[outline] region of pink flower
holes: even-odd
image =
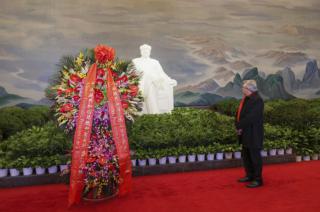
[[[80,98],[80,96],[76,95],[77,96],[73,96],[73,100],[76,101],[78,101]]]

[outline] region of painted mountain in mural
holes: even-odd
[[[224,99],[224,98],[218,95],[210,93],[196,93],[189,91],[185,91],[175,95],[175,106],[206,106],[211,105],[220,101]]]
[[[287,92],[284,86],[283,79],[280,75],[276,74],[271,74],[263,81],[262,82],[262,88],[260,88],[260,92],[268,98],[266,99],[290,99],[295,98],[295,97]],[[259,84],[258,82],[258,86],[259,88]]]
[[[242,78],[239,74],[236,75],[233,81],[233,82],[228,83],[225,87],[218,89],[217,93],[222,95],[222,94],[235,97],[236,98],[241,98],[242,95],[241,90],[241,86],[243,81],[246,80],[252,80],[250,79],[256,80],[258,88],[262,97],[265,99],[286,99],[295,98],[287,92],[284,86],[282,77],[280,75],[276,74],[272,74],[267,76],[266,78],[260,74],[261,72],[260,73],[256,67],[251,69],[247,70]]]
[[[265,79],[261,76],[260,75],[258,70],[256,67],[246,71],[242,79],[238,73],[234,78],[233,82],[228,83],[225,87],[220,88],[217,92],[218,94],[231,96],[237,98],[241,98],[242,94],[241,93],[241,89],[242,81],[245,80],[252,80],[250,79],[256,80],[258,88],[262,97],[265,99],[287,99],[294,98],[294,96],[290,95],[285,89],[282,77],[278,74],[272,74],[268,75]]]
[[[18,95],[10,94],[4,89],[6,88],[0,87],[0,107],[8,106],[10,105],[14,105],[23,102],[28,102],[32,99],[25,98]]]
[[[239,73],[235,74],[234,78],[224,86],[219,86],[214,77],[211,78],[193,86],[187,87],[182,91],[186,93],[190,87],[189,91],[198,92],[197,96],[197,101],[201,102],[201,97],[200,93],[215,94],[223,98],[227,97],[242,98],[241,88],[243,80],[253,79],[257,81],[257,85],[261,95],[265,99],[289,99],[297,97],[315,98],[320,95],[320,71],[317,65],[317,60],[308,60],[306,63],[305,69],[302,80],[298,79],[297,78],[294,72],[290,67],[286,67],[282,70],[279,71],[274,74],[266,74],[255,67],[244,70],[241,75]],[[179,96],[181,102],[185,96],[180,94],[181,90],[177,90],[175,94]]]
[[[311,60],[307,62],[304,74],[302,80],[296,78],[295,73],[288,67],[278,72],[277,73],[281,75],[284,81],[284,86],[287,91],[295,96],[302,98],[316,98],[319,93],[318,93],[320,86],[320,71],[317,65],[317,61],[315,60]]]
[[[228,96],[237,98],[241,98],[242,94],[241,95],[242,80],[240,74],[236,74],[234,78],[233,82],[230,82],[225,85],[227,86],[222,87],[217,90],[217,94],[223,96]]]
[[[285,89],[290,93],[294,92],[295,90],[299,89],[301,82],[300,80],[297,80],[294,73],[290,67],[286,67],[286,68],[282,70],[277,72],[277,74],[281,76],[283,78],[284,84]]]
[[[4,88],[0,86],[0,108],[3,107],[17,105],[19,106],[20,105],[23,107],[27,107],[30,105],[45,105],[45,104],[35,100],[28,98],[22,97],[18,95],[8,93],[5,88]]]
[[[316,60],[312,60],[308,62],[306,67],[305,74],[304,74],[301,86],[301,88],[319,88],[320,86],[320,71],[317,65],[317,61]]]

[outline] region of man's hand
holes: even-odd
[[[241,135],[242,133],[242,129],[237,129],[236,132],[237,130],[237,135]]]

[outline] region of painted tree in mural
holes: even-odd
[[[130,189],[131,171],[131,167],[128,144],[125,125],[125,119],[132,120],[138,113],[141,109],[142,96],[138,89],[139,77],[133,65],[128,62],[115,59],[115,52],[113,48],[107,46],[99,45],[93,49],[87,49],[79,54],[75,57],[65,57],[61,60],[60,67],[60,77],[50,86],[51,96],[55,101],[54,108],[56,116],[60,126],[65,127],[66,132],[70,133],[74,133],[74,137],[72,155],[69,200],[69,205],[79,202],[82,197],[88,199],[100,199],[117,194],[124,194]]]

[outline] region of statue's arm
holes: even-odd
[[[160,63],[157,61],[159,72],[160,73],[162,77],[168,81],[170,85],[175,86],[177,85],[177,81],[169,77],[164,71]]]

